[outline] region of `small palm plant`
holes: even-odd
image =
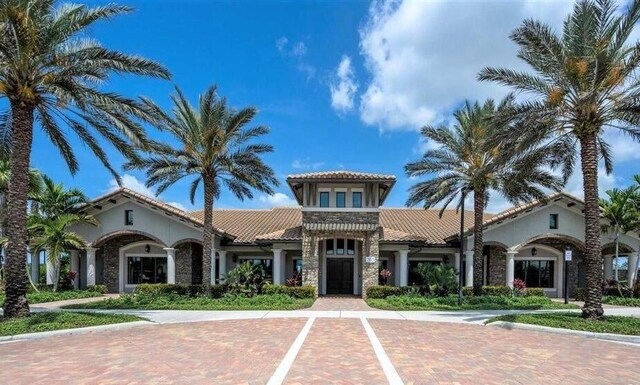
[[[613,233],[615,246],[615,261],[614,280],[619,281],[618,267],[619,253],[619,236],[633,230],[637,220],[636,215],[634,198],[637,190],[637,186],[631,186],[624,189],[618,189],[616,188],[606,191],[607,199],[600,199],[601,214],[602,218],[608,222],[601,226],[602,232],[606,234]]]
[[[31,235],[31,245],[34,250],[46,250],[49,262],[53,265],[55,278],[53,284],[53,291],[57,291],[58,287],[61,265],[61,258],[63,254],[75,249],[80,249],[85,247],[87,242],[78,234],[69,230],[70,225],[80,222],[86,222],[94,225],[98,225],[96,221],[90,217],[67,213],[51,218],[42,217],[35,215],[31,216],[28,223],[28,230]]]
[[[200,97],[198,109],[194,108],[178,88],[172,98],[173,102],[173,114],[168,114],[150,100],[146,100],[147,107],[159,118],[155,125],[174,136],[175,145],[159,143],[154,143],[148,150],[148,155],[124,165],[128,169],[145,169],[148,178],[146,184],[150,187],[157,187],[157,195],[181,179],[193,177],[190,190],[190,199],[193,204],[199,186],[203,184],[204,210],[203,253],[203,283],[207,288],[214,283],[212,274],[213,208],[214,202],[225,188],[240,200],[253,198],[252,189],[269,194],[273,194],[273,187],[278,185],[273,169],[263,162],[262,156],[273,151],[273,146],[265,144],[251,143],[253,139],[264,137],[270,130],[265,126],[248,127],[258,111],[253,107],[236,110],[228,106],[226,99],[217,96],[217,89],[214,84]]]

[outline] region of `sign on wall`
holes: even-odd
[[[366,256],[365,259],[366,263],[370,263],[371,264],[376,263],[376,257],[374,256]]]
[[[566,261],[572,261],[572,250],[565,250],[564,254],[565,260]]]

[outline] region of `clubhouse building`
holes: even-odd
[[[212,273],[217,282],[226,272],[245,261],[262,265],[272,283],[283,284],[297,276],[303,284],[316,286],[319,295],[363,295],[367,287],[384,283],[404,286],[420,283],[420,277],[412,271],[418,263],[448,264],[463,273],[467,285],[471,285],[473,274],[481,274],[485,285],[511,285],[515,277],[524,280],[529,287],[542,287],[551,296],[563,296],[564,250],[570,247],[573,257],[568,268],[570,294],[584,283],[584,222],[582,201],[564,193],[553,194],[546,200],[515,207],[498,214],[486,214],[484,224],[484,260],[482,272],[471,270],[473,212],[465,212],[465,224],[469,223],[464,255],[459,254],[459,213],[447,209],[440,218],[438,209],[385,208],[384,202],[395,183],[395,177],[391,175],[344,171],[291,174],[286,180],[299,206],[267,209],[214,209],[214,238],[212,255],[202,255],[203,211],[187,212],[125,188],[94,199],[85,210],[97,218],[101,225],[77,224],[73,229],[88,241],[87,248],[71,252],[71,270],[78,272],[75,283],[76,287],[98,284],[105,284],[111,292],[129,292],[142,283],[202,284],[202,258],[213,258]],[[620,254],[628,257],[629,265],[635,266],[640,239],[639,234],[620,234]],[[613,277],[614,240],[612,236],[602,234],[604,277]],[[385,283],[379,273],[381,269],[388,269],[392,274]],[[632,278],[634,271],[620,270],[620,279]]]

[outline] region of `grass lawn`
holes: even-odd
[[[0,316],[0,336],[4,336],[66,329],[112,324],[136,321],[142,319],[133,315],[110,314],[99,314],[76,312],[42,312],[40,313],[33,313],[29,317],[13,319],[5,319]]]
[[[259,295],[251,298],[241,297],[227,297],[216,299],[204,297],[190,297],[174,295],[149,295],[129,294],[97,302],[65,306],[65,308],[82,309],[135,309],[158,310],[296,310],[310,307],[314,303],[314,298],[295,298],[285,295]]]
[[[389,310],[511,310],[559,309],[574,308],[578,306],[553,301],[546,297],[516,297],[492,296],[468,297],[463,298],[462,306],[457,304],[457,296],[442,297],[402,296],[390,296],[385,299],[367,299],[366,301],[369,306],[380,309]]]
[[[625,306],[640,307],[640,298],[627,298],[612,296],[604,296],[602,300],[603,303],[612,305]]]
[[[27,293],[27,297],[30,304],[34,304],[41,303],[58,301],[74,299],[94,297],[98,297],[103,295],[100,293],[95,291],[81,290],[71,290],[69,291],[53,292],[49,291],[31,292]],[[0,293],[0,305],[4,304],[5,298],[4,293]]]
[[[602,333],[609,333],[629,335],[640,335],[640,318],[617,316],[605,316],[600,320],[586,320],[582,318],[580,313],[545,313],[543,314],[528,314],[506,315],[500,316],[490,319],[487,323],[498,321],[502,321],[529,324],[584,331]]]

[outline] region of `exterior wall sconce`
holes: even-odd
[[[150,252],[150,245],[148,244],[146,244],[144,250],[145,248],[145,252],[148,253]]]
[[[536,256],[537,254],[537,250],[534,246],[531,250],[531,254],[532,256]]]

